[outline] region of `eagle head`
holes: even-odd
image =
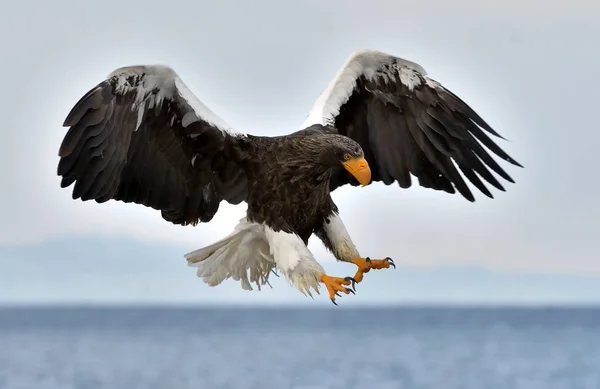
[[[369,165],[364,156],[364,153],[360,145],[355,141],[347,137],[338,135],[335,138],[332,157],[335,161],[335,168],[340,165],[356,179],[361,186],[365,186],[369,184],[371,180],[371,171]]]

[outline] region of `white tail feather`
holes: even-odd
[[[211,286],[217,286],[226,279],[230,277],[237,281],[241,281],[242,288],[246,290],[253,290],[251,283],[255,283],[259,291],[262,285],[269,284],[268,278],[276,264],[270,253],[269,243],[266,239],[263,226],[248,222],[243,217],[230,235],[212,244],[189,253],[185,255],[188,265],[197,268],[197,276],[202,278],[204,282]]]

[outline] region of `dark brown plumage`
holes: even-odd
[[[223,199],[237,205],[247,197],[245,172],[240,164],[241,156],[236,138],[226,134],[216,126],[194,115],[193,109],[185,99],[178,95],[158,101],[161,91],[157,89],[145,91],[148,109],[144,111],[138,128],[138,110],[134,107],[137,96],[148,76],[143,71],[137,74],[118,73],[104,81],[88,92],[74,107],[63,124],[70,127],[60,147],[58,173],[62,177],[61,186],[67,187],[74,183],[73,199],[94,200],[100,203],[113,199],[141,204],[161,211],[163,218],[173,223],[185,225],[211,221]]]
[[[333,125],[339,133],[354,139],[360,144],[371,167],[373,181],[379,181],[387,185],[397,182],[400,187],[409,188],[412,184],[411,175],[415,176],[421,186],[454,194],[456,190],[469,201],[475,201],[474,196],[452,161],[473,185],[488,197],[494,198],[479,176],[498,189],[504,191],[503,187],[491,173],[488,167],[509,182],[514,183],[513,179],[506,173],[481,145],[478,140],[502,159],[514,165],[521,166],[489,138],[483,130],[501,138],[483,119],[458,97],[434,81],[426,79],[424,75],[415,72],[414,90],[401,81],[399,72],[394,71],[394,63],[383,67],[380,72],[385,72],[392,82],[387,81],[382,77],[369,79],[363,75],[357,79],[357,84],[347,102],[341,106],[339,115],[335,118]],[[344,171],[339,170],[332,181],[332,190],[347,183],[357,185],[356,181]]]
[[[267,224],[278,230],[298,233],[305,241],[332,211],[334,206],[329,195],[329,184],[332,168],[341,165],[343,153],[349,151],[355,156],[363,156],[358,144],[319,125],[282,137],[262,137],[230,133],[195,115],[189,103],[179,95],[159,101],[161,90],[153,89],[146,92],[147,107],[138,125],[138,94],[149,76],[145,73],[126,76],[124,86],[122,73],[117,73],[92,89],[76,104],[65,121],[65,126],[71,126],[60,147],[58,173],[62,178],[61,187],[67,187],[74,182],[73,199],[104,201],[111,199],[141,204],[161,211],[163,218],[175,224],[187,225],[210,221],[216,213],[222,200],[235,204],[248,201],[248,220]]]
[[[222,200],[235,204],[248,200],[248,217],[289,230],[300,229],[304,238],[312,228],[309,215],[295,215],[292,209],[320,209],[327,214],[333,207],[330,196],[323,183],[330,180],[330,191],[344,184],[358,185],[356,179],[336,160],[323,163],[320,159],[336,151],[327,149],[336,132],[357,141],[363,150],[341,141],[339,147],[354,147],[355,155],[363,152],[371,168],[373,181],[380,181],[387,185],[396,182],[404,189],[412,185],[411,175],[417,177],[421,186],[455,194],[455,189],[471,202],[475,199],[458,170],[485,195],[493,197],[478,176],[498,189],[505,190],[485,165],[510,182],[514,181],[482,147],[478,140],[507,162],[520,166],[489,138],[483,130],[500,136],[461,99],[420,73],[414,73],[413,88],[402,81],[398,66],[403,64],[395,59],[377,69],[380,74],[370,78],[361,73],[347,99],[339,103],[339,113],[330,123],[331,127],[316,125],[286,136],[260,137],[229,132],[206,120],[177,89],[178,76],[168,67],[130,67],[120,69],[87,93],[72,109],[63,125],[70,127],[60,147],[58,173],[62,178],[61,186],[66,187],[74,183],[73,198],[101,202],[111,199],[137,203],[160,210],[165,221],[184,225],[211,221]]]
[[[387,260],[371,261],[360,257],[338,214],[330,192],[343,185],[366,185],[376,181],[408,188],[414,175],[421,186],[450,193],[458,192],[469,201],[474,201],[474,196],[459,171],[488,198],[493,196],[481,179],[500,190],[505,190],[492,172],[513,183],[511,178],[482,146],[511,164],[520,166],[485,134],[499,135],[461,99],[429,77],[419,65],[375,50],[354,53],[315,104],[301,130],[284,136],[264,137],[234,132],[196,98],[173,70],[165,66],[136,66],[117,69],[79,100],[63,124],[69,128],[60,147],[58,170],[63,188],[74,184],[72,198],[102,203],[111,199],[136,203],[159,210],[166,221],[182,225],[211,221],[223,200],[233,204],[247,202],[247,215],[229,237],[185,256],[207,283],[214,285],[229,277],[245,280],[244,288],[250,288],[246,270],[252,271],[251,279],[258,284],[266,282],[270,268],[276,265],[297,288],[304,292],[322,282],[326,284],[332,299],[335,291],[348,293],[346,280],[327,277],[306,247],[310,236],[315,233],[339,260],[355,263],[359,268],[358,277],[372,268],[387,268],[394,262]]]
[[[240,142],[243,153],[246,157],[243,162],[248,176],[248,219],[254,222],[265,223],[274,229],[297,233],[306,243],[313,232],[322,227],[323,221],[337,209],[330,196],[330,182],[333,169],[342,164],[344,153],[350,153],[352,157],[359,158],[363,156],[360,146],[352,140],[333,133],[321,125],[314,125],[308,128],[286,136],[276,137],[257,137],[251,136]]]

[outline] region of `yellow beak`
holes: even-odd
[[[367,162],[364,158],[353,158],[344,162],[343,163],[344,167],[348,172],[352,174],[363,187],[369,184],[371,180],[371,173],[370,168]]]

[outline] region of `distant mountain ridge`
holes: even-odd
[[[194,248],[178,245],[152,244],[127,238],[92,236],[54,239],[34,244],[0,247],[0,304],[53,304],[57,303],[76,304],[227,304],[262,304],[279,303],[321,305],[329,302],[322,294],[311,300],[287,285],[283,278],[271,277],[272,288],[249,292],[242,290],[238,282],[229,280],[214,288],[209,287],[196,277],[194,269],[187,266],[183,255]],[[600,276],[558,275],[498,272],[475,267],[451,267],[427,268],[405,267],[397,260],[398,270],[370,272],[357,288],[357,296],[344,296],[339,305],[391,304],[600,304]],[[352,275],[356,269],[351,265],[324,260],[324,265],[331,274]]]

